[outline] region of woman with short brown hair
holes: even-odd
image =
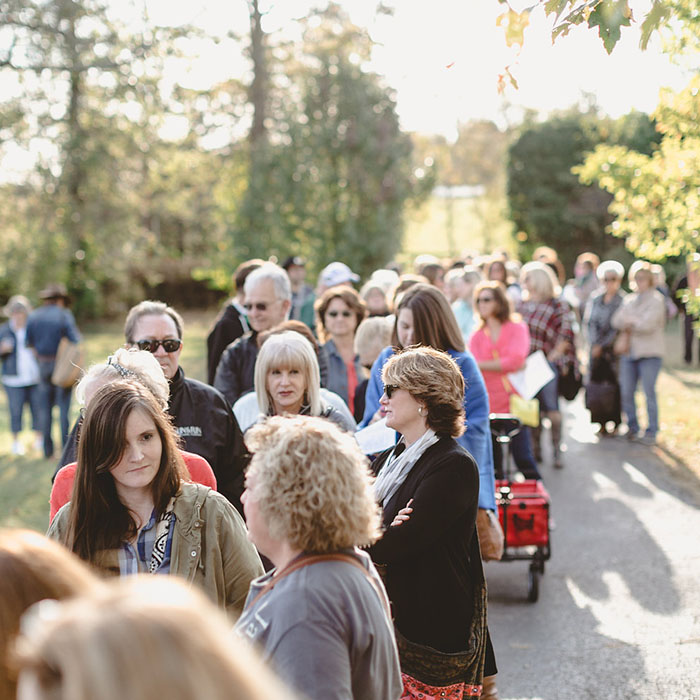
[[[448,354],[425,346],[401,351],[386,362],[382,372],[384,390],[381,400],[386,416],[386,425],[402,434],[396,446],[378,456],[372,466],[377,476],[374,493],[383,509],[384,536],[368,550],[375,562],[383,567],[385,584],[392,606],[404,686],[404,697],[472,697],[472,691],[482,685],[484,677],[497,673],[486,624],[486,592],[476,528],[480,476],[474,458],[454,440],[464,432],[464,381],[459,366]]]
[[[444,294],[434,286],[418,283],[409,288],[398,300],[391,346],[384,349],[373,365],[365,396],[365,411],[360,428],[382,418],[380,400],[383,390],[381,375],[383,366],[396,350],[415,345],[427,346],[446,353],[457,363],[464,379],[463,403],[466,417],[466,430],[458,437],[458,441],[475,459],[479,469],[480,478],[479,507],[486,510],[496,511],[492,447],[489,420],[489,401],[484,380],[472,355],[465,347],[463,338],[452,310]]]

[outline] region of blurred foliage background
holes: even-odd
[[[0,303],[13,293],[34,294],[50,280],[67,283],[79,319],[118,317],[143,297],[158,297],[182,307],[210,307],[230,292],[230,273],[239,262],[251,257],[307,256],[311,274],[338,258],[364,276],[395,258],[407,263],[419,252],[454,258],[467,251],[489,252],[498,247],[526,259],[537,244],[556,247],[570,272],[574,258],[586,249],[630,263],[634,254],[670,263],[673,278],[698,251],[697,115],[700,108],[697,77],[682,94],[667,94],[654,115],[631,113],[615,121],[601,114],[592,96],[563,114],[527,114],[519,124],[473,121],[460,124],[456,140],[401,131],[392,87],[366,67],[374,45],[367,29],[353,24],[342,6],[330,1],[299,21],[298,42],[265,32],[260,0],[247,0],[249,27],[227,36],[248,67],[241,76],[201,91],[172,80],[172,62],[185,62],[205,42],[220,41],[191,26],[154,26],[140,0],[134,0],[129,18],[114,3],[103,0],[1,0],[0,5],[0,77],[15,88],[0,97],[0,158],[25,165],[0,177]],[[501,0],[506,41],[522,43],[529,12],[539,9],[558,17],[558,36],[581,22],[598,31],[610,51],[630,17],[626,0],[601,0],[579,17],[571,1],[540,2],[520,12]],[[691,0],[659,0],[644,18],[644,34],[664,32],[669,53],[691,61],[697,56],[698,20]],[[377,2],[377,13],[391,13],[390,4]]]

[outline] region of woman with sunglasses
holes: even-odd
[[[489,397],[491,412],[505,414],[510,413],[510,395],[516,393],[506,375],[518,370],[523,366],[529,353],[530,335],[527,325],[521,321],[519,316],[513,314],[505,286],[501,281],[482,281],[476,287],[474,294],[477,312],[482,323],[471,337],[470,348],[483,375]],[[523,428],[511,441],[512,456],[518,468],[527,479],[540,479],[531,446],[529,431]],[[503,478],[501,446],[492,437],[495,472],[497,477]]]
[[[473,457],[456,441],[465,428],[463,399],[465,388],[459,365],[447,354],[425,346],[401,351],[390,358],[382,369],[383,391],[381,398],[387,425],[402,434],[396,446],[379,455],[372,465],[377,477],[373,490],[383,512],[384,535],[367,550],[381,568],[392,608],[404,687],[402,698],[479,697],[484,678],[495,675],[496,667],[486,622],[486,591],[476,527],[479,485],[479,472]]]
[[[484,380],[472,354],[466,349],[462,335],[450,306],[444,294],[434,286],[418,283],[412,286],[401,296],[397,297],[396,314],[391,346],[384,349],[373,365],[365,396],[365,413],[360,428],[382,418],[383,414],[380,399],[384,390],[381,375],[383,366],[394,353],[396,348],[402,349],[414,345],[423,345],[445,352],[456,361],[464,379],[464,406],[466,419],[465,430],[456,440],[474,457],[479,469],[479,508],[496,512],[493,455],[489,419],[489,402]]]
[[[351,411],[354,415],[355,392],[358,383],[362,381],[362,367],[354,348],[354,340],[356,329],[367,314],[367,306],[354,289],[348,286],[337,286],[326,290],[315,304],[317,323],[317,335],[322,345],[328,366],[328,373],[326,388],[341,396]]]
[[[223,496],[202,485],[189,482],[182,455],[177,447],[178,438],[169,418],[152,393],[140,384],[123,380],[105,385],[94,394],[86,410],[78,448],[78,462],[71,501],[59,510],[49,529],[49,536],[61,542],[81,558],[106,574],[125,576],[140,573],[175,574],[200,587],[219,606],[229,611],[241,612],[251,580],[263,573],[260,558],[247,538],[247,532],[241,516]]]

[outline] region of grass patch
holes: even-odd
[[[657,382],[657,389],[660,421],[659,446],[664,454],[664,461],[672,467],[682,470],[687,469],[700,479],[700,423],[693,408],[700,405],[700,368],[687,366],[682,361],[682,351],[681,328],[678,320],[674,320],[669,326],[666,338],[667,344],[664,366]],[[643,397],[638,397],[638,407],[644,406]]]
[[[466,250],[490,252],[497,248],[505,248],[512,252],[516,251],[512,235],[512,224],[504,217],[505,199],[488,199],[484,198],[448,200],[430,197],[421,207],[411,212],[407,218],[403,250],[399,258],[405,264],[410,264],[416,255],[430,253],[441,258],[456,257]]]

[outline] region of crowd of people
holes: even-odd
[[[14,454],[22,454],[22,413],[30,405],[36,448],[53,457],[51,414],[58,404],[63,449],[51,487],[49,539],[22,530],[0,532],[0,697],[11,699],[146,697],[329,698],[496,698],[497,655],[488,632],[486,584],[481,561],[491,558],[483,528],[496,518],[495,480],[509,468],[490,429],[490,415],[514,412],[515,374],[540,353],[547,373],[537,393],[540,420],[512,437],[513,470],[526,479],[542,480],[544,455],[556,470],[564,467],[562,396],[571,399],[585,379],[587,407],[601,434],[653,445],[659,428],[655,384],[662,362],[665,323],[675,307],[657,266],[638,260],[627,271],[631,293],[622,292],[625,271],[620,262],[582,253],[569,281],[555,251],[542,247],[524,266],[502,253],[448,262],[421,255],[409,273],[391,264],[364,281],[341,261],[324,267],[315,288],[306,283],[306,261],[295,255],[282,262],[247,260],[234,273],[234,295],[218,315],[207,340],[208,384],[187,377],[179,363],[186,335],[181,314],[161,301],[142,301],[125,316],[124,346],[84,372],[74,392],[83,409],[71,431],[68,421],[72,387],[53,384],[61,341],[81,341],[63,286],[51,285],[38,294],[44,304],[34,312],[25,296],[12,297],[3,310],[10,320],[0,328],[0,353],[11,418]],[[646,398],[647,420],[640,423],[634,396],[640,381]],[[362,449],[369,432],[385,440],[381,448]]]

